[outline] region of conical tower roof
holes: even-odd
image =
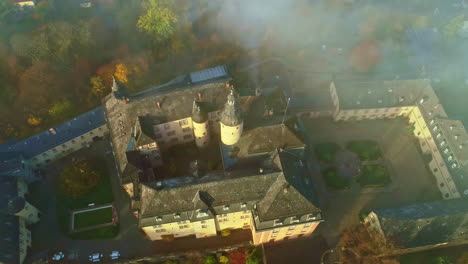
[[[235,92],[232,88],[230,93],[227,97],[227,101],[223,110],[220,117],[220,122],[225,125],[228,126],[236,126],[242,123],[242,114],[240,106],[238,102],[237,94]]]
[[[203,108],[200,102],[197,102],[195,99],[193,103],[192,117],[192,121],[198,123],[205,123],[208,119],[208,115],[206,111]]]

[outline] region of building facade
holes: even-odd
[[[259,121],[249,127],[244,126],[243,111],[249,111],[250,106],[268,101],[260,96],[239,96],[232,86],[225,67],[221,66],[186,75],[182,83],[175,83],[158,90],[150,89],[131,96],[118,86],[104,101],[117,168],[122,185],[132,199],[132,209],[139,222],[140,227],[150,240],[170,239],[192,235],[199,238],[224,234],[237,229],[251,229],[254,243],[258,244],[303,236],[311,234],[322,219],[316,195],[304,165],[304,144],[294,117],[282,123],[270,116],[265,124]],[[196,144],[201,161],[195,165],[201,167],[204,159],[219,152],[222,168],[217,170],[197,169],[195,173],[180,177],[165,176],[164,158],[169,148],[182,144]],[[255,109],[265,109],[262,104]],[[149,150],[143,154],[142,149]]]
[[[468,150],[465,146],[468,142],[468,135],[461,121],[449,119],[437,96],[432,88],[429,80],[395,80],[393,81],[337,82],[330,83],[330,92],[334,109],[333,117],[335,121],[347,121],[371,119],[389,119],[399,117],[407,118],[410,125],[414,127],[413,134],[417,139],[422,153],[430,155],[431,159],[428,166],[435,178],[439,189],[444,199],[451,199],[463,197],[468,197],[468,182],[465,177],[468,173]]]

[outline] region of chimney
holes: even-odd
[[[202,99],[202,95],[199,91],[198,96],[198,100],[201,101]]]
[[[50,133],[55,134],[53,135],[57,134],[56,130],[53,128],[51,128],[49,129]]]
[[[158,190],[161,190],[163,187],[163,185],[161,181],[157,181],[159,182],[156,182],[156,188],[154,189]]]
[[[263,168],[259,168],[259,173],[262,174],[263,174]]]
[[[160,109],[161,109],[161,103],[159,102],[157,102],[157,108]]]
[[[228,83],[226,83],[226,87],[229,88],[230,86],[230,84]]]

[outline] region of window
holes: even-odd
[[[250,214],[250,211],[248,210],[243,211],[244,214]]]
[[[229,205],[225,205],[223,209],[224,210],[226,211],[230,209]]]
[[[84,136],[80,136],[81,139],[84,139]]]
[[[292,234],[292,232],[287,232],[286,235],[288,236]]]
[[[159,130],[160,130],[158,126],[154,126],[153,128],[154,132],[159,132]]]
[[[180,214],[176,213],[175,215],[174,213],[174,218],[176,219],[180,219]]]
[[[159,139],[163,136],[159,133],[156,133],[155,136],[156,139]]]
[[[170,124],[164,124],[164,129],[167,130],[170,128]]]
[[[244,208],[248,205],[246,203],[242,203],[240,206],[240,208]]]
[[[158,222],[162,221],[163,220],[161,216],[157,216],[156,218],[155,216],[155,220]]]
[[[191,139],[192,137],[192,135],[185,135],[184,134],[183,139]]]
[[[186,221],[179,221],[178,224],[181,225],[186,223],[189,221],[184,220]]]
[[[277,234],[272,234],[271,237],[273,238],[277,237]]]
[[[279,232],[279,228],[275,228],[275,230],[274,228],[272,232],[274,233],[278,233]]]
[[[179,123],[180,126],[187,125],[188,124],[188,120],[186,119],[182,120],[180,120]]]
[[[207,225],[202,225],[201,228],[207,228]]]
[[[302,229],[301,231],[302,233],[307,232],[307,229]]]
[[[207,222],[203,220],[202,219],[201,224],[205,224]]]
[[[73,139],[74,140],[71,140],[72,145],[73,144],[77,142]]]
[[[173,138],[169,141],[173,143],[178,142],[178,138]]]
[[[311,223],[307,223],[303,226],[306,227],[310,227],[311,225]]]
[[[291,223],[295,223],[299,222],[299,220],[296,216],[292,216],[294,217],[291,217]]]
[[[167,134],[167,136],[171,136],[175,135],[175,131],[169,131]]]
[[[275,219],[274,222],[274,226],[280,225],[284,224],[283,223],[282,219]]]
[[[167,231],[164,229],[160,229],[155,231],[158,233],[165,232]]]
[[[295,228],[295,226],[289,226],[288,230],[294,230]]]
[[[181,130],[186,133],[191,131],[190,127],[185,127]]]
[[[160,228],[163,226],[161,225],[154,225],[153,228],[155,229]]]
[[[197,218],[204,217],[208,216],[208,212],[205,208],[204,210],[198,210],[197,213]]]
[[[47,155],[47,153],[43,153],[42,156],[46,157]]]
[[[92,131],[88,134],[93,135],[94,135],[94,133]]]

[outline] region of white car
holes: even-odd
[[[112,251],[110,255],[108,256],[113,260],[115,260],[119,258],[120,256],[120,252],[118,251]]]
[[[89,260],[93,262],[97,262],[100,261],[103,256],[103,254],[97,253],[93,253],[95,254],[91,254],[89,257]]]

